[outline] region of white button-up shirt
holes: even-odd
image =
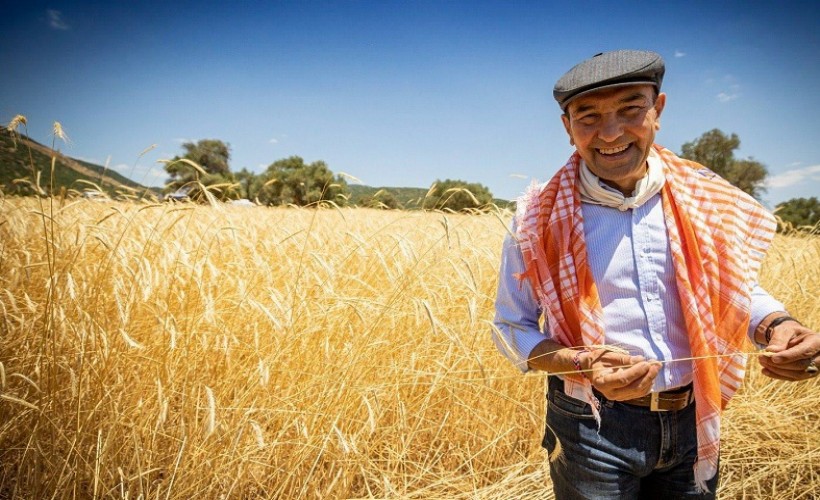
[[[639,207],[621,212],[617,208],[581,203],[589,262],[602,304],[606,344],[624,348],[634,355],[643,355],[646,359],[666,361],[691,357],[683,314],[681,310],[660,193]],[[532,349],[543,340],[550,338],[550,333],[539,328],[540,309],[529,282],[518,280],[515,275],[524,271],[522,255],[515,241],[509,235],[504,243],[496,302],[494,340],[499,349],[522,371],[528,371],[527,360]],[[684,385],[692,381],[691,361],[663,363],[652,390],[663,391]],[[753,342],[754,328],[770,313],[784,310],[784,306],[756,285],[751,292],[751,319],[748,333]]]

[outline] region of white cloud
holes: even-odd
[[[721,103],[729,102],[738,99],[741,95],[740,91],[741,85],[737,83],[737,79],[731,74],[725,74],[721,79],[720,87],[723,87],[724,90],[718,93],[716,97]]]
[[[181,144],[187,143],[190,142],[196,142],[192,140],[184,138],[176,138],[175,137],[174,142]]]
[[[717,96],[717,99],[721,102],[728,102],[734,100],[738,98],[740,94],[735,92],[729,93],[724,92],[720,92]]]
[[[676,50],[674,54],[674,57],[677,58],[681,58],[687,55],[685,54],[687,53],[677,50]]]
[[[820,164],[807,167],[788,170],[776,175],[770,176],[766,181],[766,187],[771,188],[782,188],[810,181],[815,181],[820,182]]]
[[[95,158],[86,157],[82,156],[77,156],[76,158],[82,161],[98,165],[103,165],[103,163],[99,160]]]
[[[110,170],[113,170],[121,174],[127,174],[131,170],[131,166],[127,164],[123,163],[121,163],[116,165],[112,166],[109,167]]]
[[[146,175],[152,177],[156,178],[160,178],[165,179],[168,175],[166,171],[162,169],[152,168],[151,167]]]
[[[271,144],[278,144],[279,142],[279,140],[275,138],[271,138],[268,142]]]
[[[47,14],[49,25],[52,29],[61,30],[67,30],[71,27],[63,20],[61,11],[53,9],[48,9],[46,12]]]

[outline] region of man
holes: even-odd
[[[757,202],[704,167],[682,159],[653,142],[667,98],[660,90],[665,69],[662,58],[654,52],[622,50],[598,55],[575,66],[556,83],[553,94],[564,113],[561,118],[575,153],[549,183],[531,187],[518,203],[513,233],[504,243],[497,298],[494,337],[499,349],[523,371],[540,370],[563,375],[549,377],[547,424],[543,444],[551,454],[550,471],[556,498],[630,498],[685,497],[714,498],[717,482],[721,412],[743,380],[746,357],[743,353],[749,338],[775,355],[760,358],[764,375],[783,380],[805,380],[818,375],[820,336],[789,316],[784,307],[756,284],[758,271],[775,229],[774,219]]]

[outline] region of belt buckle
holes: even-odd
[[[660,399],[660,392],[651,392],[650,395],[650,411],[655,412],[668,411],[667,409],[663,409],[658,406]]]

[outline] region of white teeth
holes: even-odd
[[[625,150],[629,147],[629,144],[618,147],[605,149],[598,149],[599,153],[607,155],[616,154],[621,152]]]

